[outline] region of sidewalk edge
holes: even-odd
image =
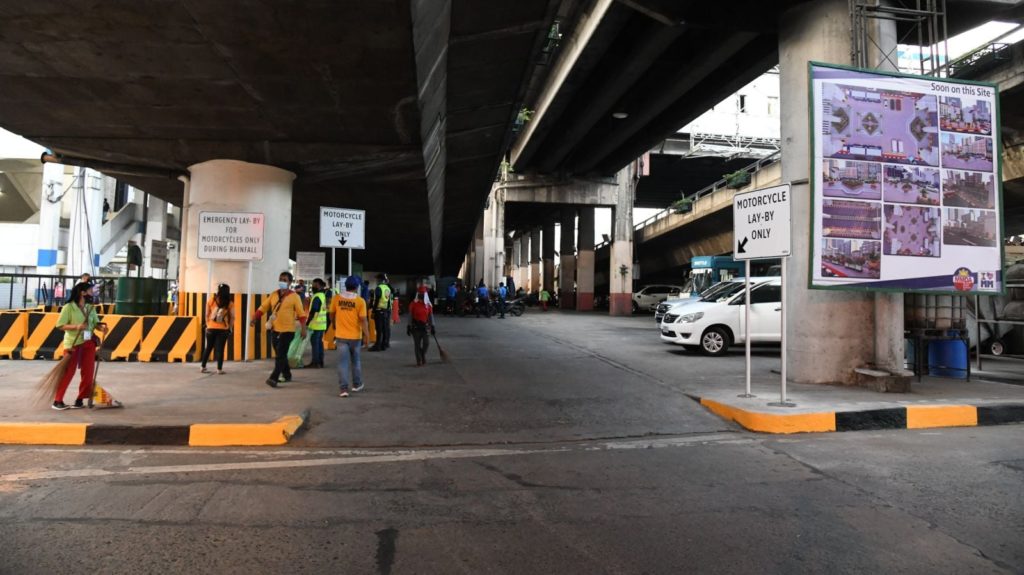
[[[691,396],[703,406],[723,419],[734,421],[746,429],[760,433],[779,434],[893,429],[920,429],[983,426],[1017,423],[1024,423],[1024,404],[1008,404],[976,405],[958,404],[918,405],[901,407],[848,411],[783,414],[752,411],[710,399]]]
[[[310,413],[308,409],[297,415],[288,415],[268,423],[209,423],[174,425],[122,425],[79,423],[24,422],[0,423],[0,445],[142,445],[179,446],[260,446],[285,445],[309,423]]]

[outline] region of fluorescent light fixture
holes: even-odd
[[[627,118],[629,114],[626,112],[621,111],[617,111],[617,112],[612,113],[612,117],[616,119],[623,119]]]

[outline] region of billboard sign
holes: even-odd
[[[263,260],[264,214],[260,213],[234,212],[199,212],[198,258],[212,260],[245,261],[259,261]]]
[[[993,85],[868,71],[812,62],[808,67],[811,86],[812,218],[810,288],[966,294],[1002,292],[1002,216],[997,87]]]

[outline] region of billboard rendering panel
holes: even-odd
[[[997,90],[995,86],[937,78],[900,75],[810,63],[812,222],[810,281],[811,288],[916,292],[989,293],[1002,292],[1002,217]]]

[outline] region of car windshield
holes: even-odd
[[[691,276],[691,280],[693,284],[693,288],[699,293],[704,291],[711,287],[712,277],[711,270],[695,270]]]
[[[719,302],[729,298],[738,292],[744,290],[744,282],[722,282],[706,292],[701,297],[701,301],[708,302]]]

